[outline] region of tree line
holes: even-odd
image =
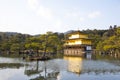
[[[62,52],[64,48],[63,49],[64,42],[65,44],[66,35],[72,32],[74,32],[74,30],[70,30],[70,31],[64,33],[60,33],[56,32],[55,33],[51,32],[48,32],[45,34],[36,35],[34,36],[26,34],[16,33],[0,32],[0,51],[7,51],[16,52],[20,51],[29,50],[31,49],[35,51],[39,51],[54,52],[54,53],[58,52]],[[93,49],[100,51],[102,54],[103,52],[111,55],[118,55],[120,51],[120,27],[115,25],[114,26],[110,26],[108,29],[102,30],[96,30],[98,29],[91,30],[89,29],[80,31],[87,34],[88,34],[89,38],[91,38],[92,42],[92,45]]]
[[[46,48],[46,52],[55,52],[63,50],[64,38],[64,34],[62,33],[58,33],[48,32],[45,34],[44,34],[33,36],[25,34],[18,33],[10,34],[3,32],[1,32],[0,35],[0,51],[8,51],[15,52],[27,50],[40,51],[44,51],[45,47]]]
[[[116,57],[120,57],[120,27],[113,26],[115,27],[110,26],[109,30],[102,35],[104,36],[102,36],[100,41],[97,43],[96,49],[98,50],[103,54],[105,54]]]
[[[96,52],[104,55],[108,55],[116,57],[120,57],[120,26],[115,25],[113,26],[109,26],[109,28],[105,30],[96,30],[98,29],[91,30],[87,29],[89,30],[83,30],[83,32],[88,34],[90,36],[88,37],[92,39],[92,44],[93,48]]]

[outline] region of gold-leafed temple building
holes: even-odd
[[[88,36],[88,35],[79,31],[75,31],[75,32],[68,34],[68,37],[64,45],[64,55],[69,56],[85,56],[87,54],[91,54],[92,52],[92,44],[91,40]]]

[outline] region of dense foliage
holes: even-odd
[[[73,30],[63,33],[59,33],[47,32],[46,34],[42,34],[33,36],[25,34],[18,33],[6,32],[0,32],[0,51],[12,51],[16,52],[18,51],[31,50],[31,49],[35,51],[43,51],[55,53],[59,51],[63,51],[63,45],[66,38],[66,34],[73,32]],[[87,29],[89,30],[82,30],[82,32],[88,34],[92,41],[92,45],[94,50],[96,50],[107,53],[113,55],[118,55],[120,51],[120,27],[117,27],[116,25],[112,26],[114,27],[110,26],[109,29],[103,30],[96,30],[98,29],[91,30]]]
[[[55,52],[63,50],[62,48],[64,47],[62,46],[64,42],[63,40],[64,38],[64,34],[62,33],[57,33],[47,32],[46,34],[36,35],[38,36],[33,36],[25,34],[15,33],[11,34],[3,32],[1,32],[0,35],[0,51],[9,51],[13,52],[17,51],[15,52],[26,50],[43,51],[46,49],[46,51],[51,52]]]
[[[120,53],[120,27],[112,27],[114,28],[110,27],[110,29],[106,32],[104,33],[101,39],[98,44],[97,43],[96,49],[102,52],[103,53],[105,53],[112,56],[120,56],[119,51]]]

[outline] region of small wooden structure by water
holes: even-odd
[[[92,47],[91,43],[92,45],[91,40],[88,36],[88,35],[83,33],[79,31],[75,31],[75,32],[68,34],[68,38],[65,43],[64,46],[64,55],[69,56],[84,56],[88,54],[91,54],[92,52]]]

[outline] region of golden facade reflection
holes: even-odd
[[[64,56],[64,59],[67,60],[68,60],[68,71],[73,72],[77,74],[80,74],[82,69],[82,60],[84,60],[80,57],[76,57]]]

